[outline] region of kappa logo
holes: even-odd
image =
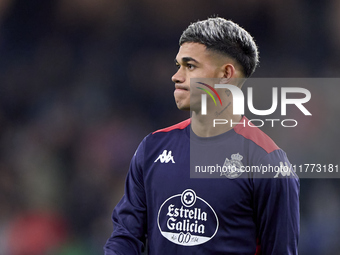
[[[158,160],[162,163],[169,163],[171,161],[172,163],[176,163],[175,162],[172,155],[172,151],[170,151],[164,150],[162,154],[160,154],[156,160],[153,162],[157,162]]]
[[[293,171],[292,170],[290,165],[286,162],[280,162],[280,166],[279,169],[274,177],[274,178],[278,178],[280,174],[284,177],[287,176],[289,177],[291,174],[295,177],[297,177],[296,173]]]

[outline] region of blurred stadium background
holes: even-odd
[[[170,79],[176,69],[173,60],[177,52],[179,36],[189,23],[215,14],[232,20],[244,27],[255,37],[261,51],[261,64],[254,77],[340,77],[340,0],[214,0],[163,0],[0,0],[0,254],[9,255],[83,255],[102,254],[102,247],[112,231],[111,212],[123,193],[124,182],[130,160],[139,143],[149,132],[178,122],[188,117],[188,113],[178,112],[173,99],[174,86]],[[329,255],[340,254],[340,180],[324,179],[301,179],[301,223],[300,254]],[[339,119],[339,91],[325,87],[319,94],[311,96],[315,100],[313,120],[305,125],[303,131],[289,135],[272,130],[270,135],[287,153],[293,164],[326,162],[333,163],[339,162]]]

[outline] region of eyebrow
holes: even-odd
[[[198,61],[193,58],[189,57],[183,57],[182,60],[183,63],[187,63],[191,61],[195,62],[196,63],[200,63]],[[178,62],[175,58],[174,62],[175,60],[175,63],[179,63]]]

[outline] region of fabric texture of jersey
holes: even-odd
[[[127,255],[140,254],[145,248],[145,242],[147,237],[148,255],[199,254],[263,254],[268,255],[297,254],[299,230],[299,180],[294,173],[269,172],[262,176],[255,176],[263,173],[245,173],[217,178],[190,178],[190,152],[194,145],[201,159],[207,157],[228,165],[239,166],[291,166],[286,155],[269,137],[256,127],[245,126],[240,123],[231,130],[218,136],[206,138],[198,137],[191,131],[189,119],[174,126],[151,133],[142,141],[132,159],[125,186],[125,194],[113,211],[112,218],[114,229],[104,248],[106,255]],[[214,149],[218,146],[218,154]],[[247,121],[245,116],[242,121]]]

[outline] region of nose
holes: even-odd
[[[185,79],[185,78],[182,72],[181,73],[181,68],[179,68],[177,72],[172,76],[171,80],[175,83],[184,83]]]

